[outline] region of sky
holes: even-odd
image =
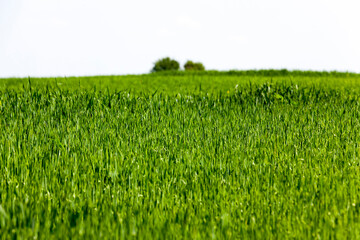
[[[359,0],[197,0],[77,0],[0,0],[0,77],[35,77],[99,75],[116,75],[148,73],[157,59],[168,57],[178,60],[182,66],[187,60],[202,62],[206,68],[219,70],[266,69],[315,70],[360,72],[360,27]]]

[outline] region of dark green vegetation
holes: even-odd
[[[154,64],[154,68],[150,71],[154,73],[164,72],[168,72],[171,71],[175,72],[179,70],[180,70],[180,66],[179,62],[173,59],[171,59],[168,57],[157,60]],[[187,71],[204,71],[205,69],[204,65],[203,64],[199,62],[195,62],[188,60],[184,65],[184,70]]]
[[[204,71],[205,69],[204,65],[203,64],[199,62],[195,62],[194,64],[194,62],[189,60],[190,61],[187,61],[184,65],[184,70],[187,71]]]
[[[55,79],[38,79],[0,80],[0,235],[3,239],[14,238],[88,238],[158,239],[185,238],[189,239],[230,238],[326,239],[333,238],[356,239],[360,234],[360,79],[359,75],[336,73],[260,74],[220,73],[196,74],[156,74],[137,76]]]
[[[171,59],[168,57],[161,59],[155,62],[154,66],[152,70],[152,72],[169,71],[175,71],[180,69],[180,64],[175,60]]]

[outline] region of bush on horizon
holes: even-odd
[[[180,69],[180,63],[175,60],[171,59],[168,57],[160,59],[157,61],[156,61],[152,70],[152,72],[169,71],[176,71]]]
[[[189,60],[184,64],[184,67],[185,71],[204,71],[205,69],[205,68],[202,63],[198,62],[194,62]]]

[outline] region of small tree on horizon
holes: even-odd
[[[204,71],[205,69],[205,68],[202,63],[199,62],[195,63],[192,61],[188,60],[185,64],[184,67],[185,71]]]
[[[159,60],[155,62],[153,69],[152,68],[151,72],[168,71],[176,71],[180,69],[180,64],[175,60],[171,59],[168,57],[160,59]]]

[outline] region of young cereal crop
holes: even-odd
[[[0,239],[22,238],[59,239],[262,239],[298,239],[356,239],[360,234],[360,111],[359,90],[355,86],[357,80],[345,78],[344,82],[353,83],[326,85],[329,81],[337,82],[334,78],[314,77],[313,84],[293,80],[287,82],[275,77],[272,84],[267,77],[229,77],[232,89],[212,88],[204,91],[208,81],[217,82],[216,76],[197,76],[193,85],[168,92],[160,90],[172,88],[165,84],[157,92],[143,89],[133,92],[122,90],[99,90],[77,87],[63,89],[59,87],[35,87],[1,88],[0,100]],[[171,76],[145,75],[142,79],[163,78],[173,85]],[[181,76],[191,81],[193,75]]]

